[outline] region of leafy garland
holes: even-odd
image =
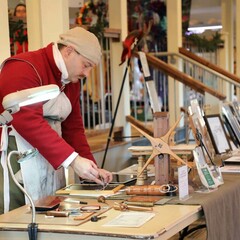
[[[106,27],[109,25],[107,17],[107,5],[101,0],[95,1],[91,0],[91,1],[85,3],[83,7],[80,10],[77,18],[76,19],[76,23],[80,25],[84,25],[88,27],[88,30],[92,32],[100,39],[103,37],[104,29]],[[186,40],[197,46],[199,50],[204,50],[208,52],[212,52],[217,50],[220,46],[224,44],[224,42],[221,38],[221,34],[217,32],[210,38],[212,39],[208,39],[204,36],[202,37],[197,34],[185,34]],[[28,37],[26,33],[26,24],[23,20],[19,19],[17,21],[9,16],[9,23],[10,39],[14,42],[18,42],[22,45],[24,42],[28,41]],[[144,12],[144,18],[149,18],[149,12],[145,10]],[[154,40],[159,38],[158,34],[154,31],[151,33],[155,33]],[[166,30],[162,25],[161,28],[158,24],[158,28],[164,32]],[[154,9],[153,6],[149,7],[152,11]],[[155,9],[159,9],[163,8],[163,6],[156,8]],[[95,18],[95,21],[92,20]]]
[[[190,34],[185,36],[187,41],[191,42],[193,45],[198,47],[198,50],[203,50],[207,52],[213,52],[217,50],[220,46],[223,46],[224,42],[225,41],[221,39],[221,35],[219,32],[215,32],[217,33],[213,34],[211,39],[207,39],[205,36],[202,37],[197,34]]]

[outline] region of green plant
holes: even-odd
[[[196,46],[199,50],[203,50],[207,52],[212,52],[216,51],[218,47],[224,44],[224,42],[221,38],[221,34],[218,32],[217,32],[211,36],[213,37],[209,39],[204,36],[202,37],[197,34],[192,34],[186,35],[186,40],[190,42]]]

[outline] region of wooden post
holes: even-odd
[[[155,184],[158,185],[166,184],[169,182],[170,158],[168,154],[162,154],[160,155],[155,157],[154,161],[155,169]],[[154,137],[160,137],[165,135],[169,129],[169,113],[165,112],[155,112],[153,115],[154,121],[153,119]]]
[[[144,165],[145,161],[143,160],[145,160],[144,156],[138,156],[138,168],[137,172],[139,175],[139,173],[142,169]],[[146,178],[144,176],[146,172],[142,171],[144,172],[138,176],[137,179],[136,185],[144,185],[145,183]]]

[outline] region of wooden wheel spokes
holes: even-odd
[[[183,164],[188,165],[186,166],[190,167],[188,163],[184,162],[180,157],[173,152],[168,144],[169,137],[180,121],[181,120],[181,116],[178,120],[169,130],[163,137],[159,138],[155,138],[149,135],[145,132],[133,124],[130,124],[137,130],[150,141],[153,148],[153,152],[152,153],[138,175],[138,176],[141,175],[148,165],[150,164],[154,157],[160,154],[168,154],[170,155],[178,161],[179,161]]]
[[[151,162],[156,155],[157,154],[153,153],[151,155],[141,170],[138,174],[139,177]]]
[[[178,161],[179,161],[183,164],[188,166],[190,169],[191,167],[188,163],[184,161],[177,155],[176,155],[172,150],[170,154],[169,152],[170,155]]]
[[[182,117],[181,115],[179,118],[175,123],[168,131],[163,137],[160,137],[167,143],[168,143],[170,135],[171,135],[174,130],[178,125]]]

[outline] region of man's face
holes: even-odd
[[[90,72],[94,66],[93,62],[84,57],[76,51],[73,47],[69,46],[67,46],[62,54],[65,62],[68,73],[68,80],[73,83],[75,83],[79,81],[79,80],[89,76]]]

